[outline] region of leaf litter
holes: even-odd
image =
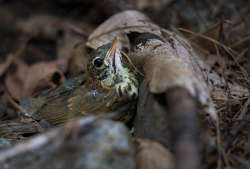
[[[196,53],[195,59],[195,63],[188,63],[194,73],[198,68],[199,74],[204,80],[211,93],[212,98],[216,106],[217,113],[219,117],[221,136],[220,140],[221,146],[220,154],[223,158],[217,157],[227,166],[233,168],[249,163],[249,152],[247,148],[250,144],[249,139],[249,95],[249,76],[250,70],[249,53],[249,30],[242,25],[249,25],[247,19],[242,21],[241,18],[233,17],[231,23],[223,23],[216,24],[212,30],[208,28],[206,33],[197,33],[187,28],[183,28],[177,29],[179,33],[183,33],[190,41]],[[35,63],[27,63],[24,56],[27,49],[25,45],[21,46],[18,52],[7,53],[5,60],[0,65],[0,76],[6,90],[14,99],[18,100],[23,97],[31,96],[47,88],[55,88],[66,79],[85,71],[86,57],[80,57],[87,54],[87,50],[85,45],[76,45],[85,42],[88,36],[93,29],[91,26],[87,29],[83,28],[85,39],[82,37],[72,37],[68,28],[73,25],[71,19],[65,19],[48,16],[43,16],[39,15],[34,17],[30,20],[18,22],[17,28],[25,34],[29,34],[28,39],[32,37],[44,37],[56,42],[57,57],[42,51],[41,55],[46,58],[57,58],[51,61],[40,60]],[[87,43],[88,47],[95,48],[109,41],[121,32],[129,33],[134,32],[151,32],[171,41],[171,37],[176,35],[168,32],[166,33],[161,28],[151,23],[150,19],[139,13],[136,12],[131,15],[136,17],[121,18],[115,15],[114,20],[108,21],[95,30],[89,37]],[[159,70],[144,72],[146,77],[151,85],[151,91],[156,92],[167,86],[161,84],[163,76],[158,76],[160,71],[165,68],[171,69],[171,67],[166,67],[160,64],[164,63],[165,59],[160,57],[157,59],[151,58],[146,62],[144,56],[137,56],[131,59],[137,68],[142,68],[138,65],[144,64],[144,71],[151,70],[159,64]],[[179,46],[180,42],[184,48],[188,48],[188,44],[181,38],[172,44]],[[166,51],[172,55],[181,55],[189,50],[181,49],[177,53]],[[82,22],[77,22],[76,29],[82,29]],[[243,10],[239,16],[244,16],[248,12]],[[216,160],[208,160],[208,163],[214,164]],[[214,125],[208,125],[211,130],[214,131]],[[130,18],[132,22],[123,23]],[[33,51],[39,55],[38,49]],[[155,76],[149,73],[154,73],[158,75]],[[178,77],[181,75],[176,75],[172,78]],[[76,47],[77,50],[71,50]],[[197,54],[199,58],[197,62]]]

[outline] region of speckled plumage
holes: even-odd
[[[99,47],[90,57],[87,69],[86,80],[83,80],[83,77],[78,78],[67,81],[57,89],[45,92],[37,97],[25,100],[22,104],[26,111],[25,113],[37,119],[44,119],[51,124],[56,125],[61,124],[74,117],[88,115],[112,112],[116,112],[120,107],[126,104],[130,104],[133,105],[138,94],[138,88],[139,84],[136,73],[121,52],[122,49],[121,45],[117,39],[115,39],[112,44],[109,44]],[[124,115],[126,116],[132,112],[128,113],[118,112],[117,115],[118,119],[124,119]],[[99,59],[95,66],[96,59]],[[131,111],[130,109],[125,111]],[[125,117],[127,120],[129,117]]]

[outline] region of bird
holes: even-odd
[[[44,121],[50,125],[60,125],[73,118],[78,117],[92,115],[107,114],[111,113],[115,114],[114,118],[125,122],[129,120],[133,115],[132,107],[135,107],[136,102],[138,95],[139,81],[139,77],[138,73],[132,64],[124,51],[122,43],[117,36],[115,37],[112,42],[106,44],[99,47],[91,54],[89,58],[85,75],[68,80],[63,84],[57,88],[46,91],[35,97],[25,99],[21,101],[21,106],[23,111],[21,114],[32,117],[32,118],[40,121]]]

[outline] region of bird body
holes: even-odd
[[[139,82],[135,71],[129,64],[129,63],[123,55],[121,51],[122,50],[122,46],[116,38],[112,43],[99,47],[90,57],[87,69],[86,77],[79,77],[66,82],[61,86],[56,89],[48,91],[34,98],[27,99],[22,102],[22,106],[25,110],[25,114],[37,119],[43,119],[51,124],[56,125],[62,124],[69,119],[80,116],[91,115],[96,115],[102,113],[117,112],[117,119],[124,119],[123,115],[128,116],[128,112],[119,112],[118,109],[122,106],[128,104],[134,105],[136,97],[137,99]],[[127,120],[129,117],[125,117]],[[132,110],[124,110],[128,111]]]

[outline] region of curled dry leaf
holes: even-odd
[[[133,60],[136,66],[143,69],[145,74],[145,77],[149,85],[150,92],[155,93],[159,93],[164,92],[171,87],[179,86],[184,87],[196,98],[200,101],[201,105],[205,107],[205,111],[211,115],[213,119],[217,119],[217,116],[215,112],[214,106],[210,98],[210,94],[207,85],[206,80],[204,77],[202,69],[198,63],[203,62],[185,39],[176,34],[160,28],[160,27],[154,24],[142,13],[135,11],[126,11],[115,15],[98,27],[89,37],[87,44],[89,47],[96,48],[111,41],[116,36],[120,34],[138,33],[140,34],[144,33],[151,34],[158,36],[160,38],[151,38],[144,43],[140,43],[136,45],[130,54],[131,60]],[[137,37],[129,37],[133,39]]]
[[[145,32],[152,33],[157,35],[161,35],[161,32],[159,27],[151,22],[149,18],[143,14],[137,11],[129,10],[124,12],[116,14],[102,24],[89,36],[87,44],[90,47],[95,49],[100,46],[106,44],[110,42],[114,39],[115,36],[126,33],[135,32],[143,33]]]
[[[137,139],[136,142],[136,169],[173,169],[174,167],[174,163],[173,165],[174,160],[172,155],[170,151],[165,148],[160,144],[156,142],[144,139]]]
[[[64,78],[64,76],[59,64],[55,61],[56,62],[42,62],[29,66],[21,61],[17,59],[15,59],[9,68],[6,74],[5,84],[9,92],[13,98],[18,99],[19,99],[26,96],[30,96],[43,89],[48,88],[55,87],[63,82]]]

